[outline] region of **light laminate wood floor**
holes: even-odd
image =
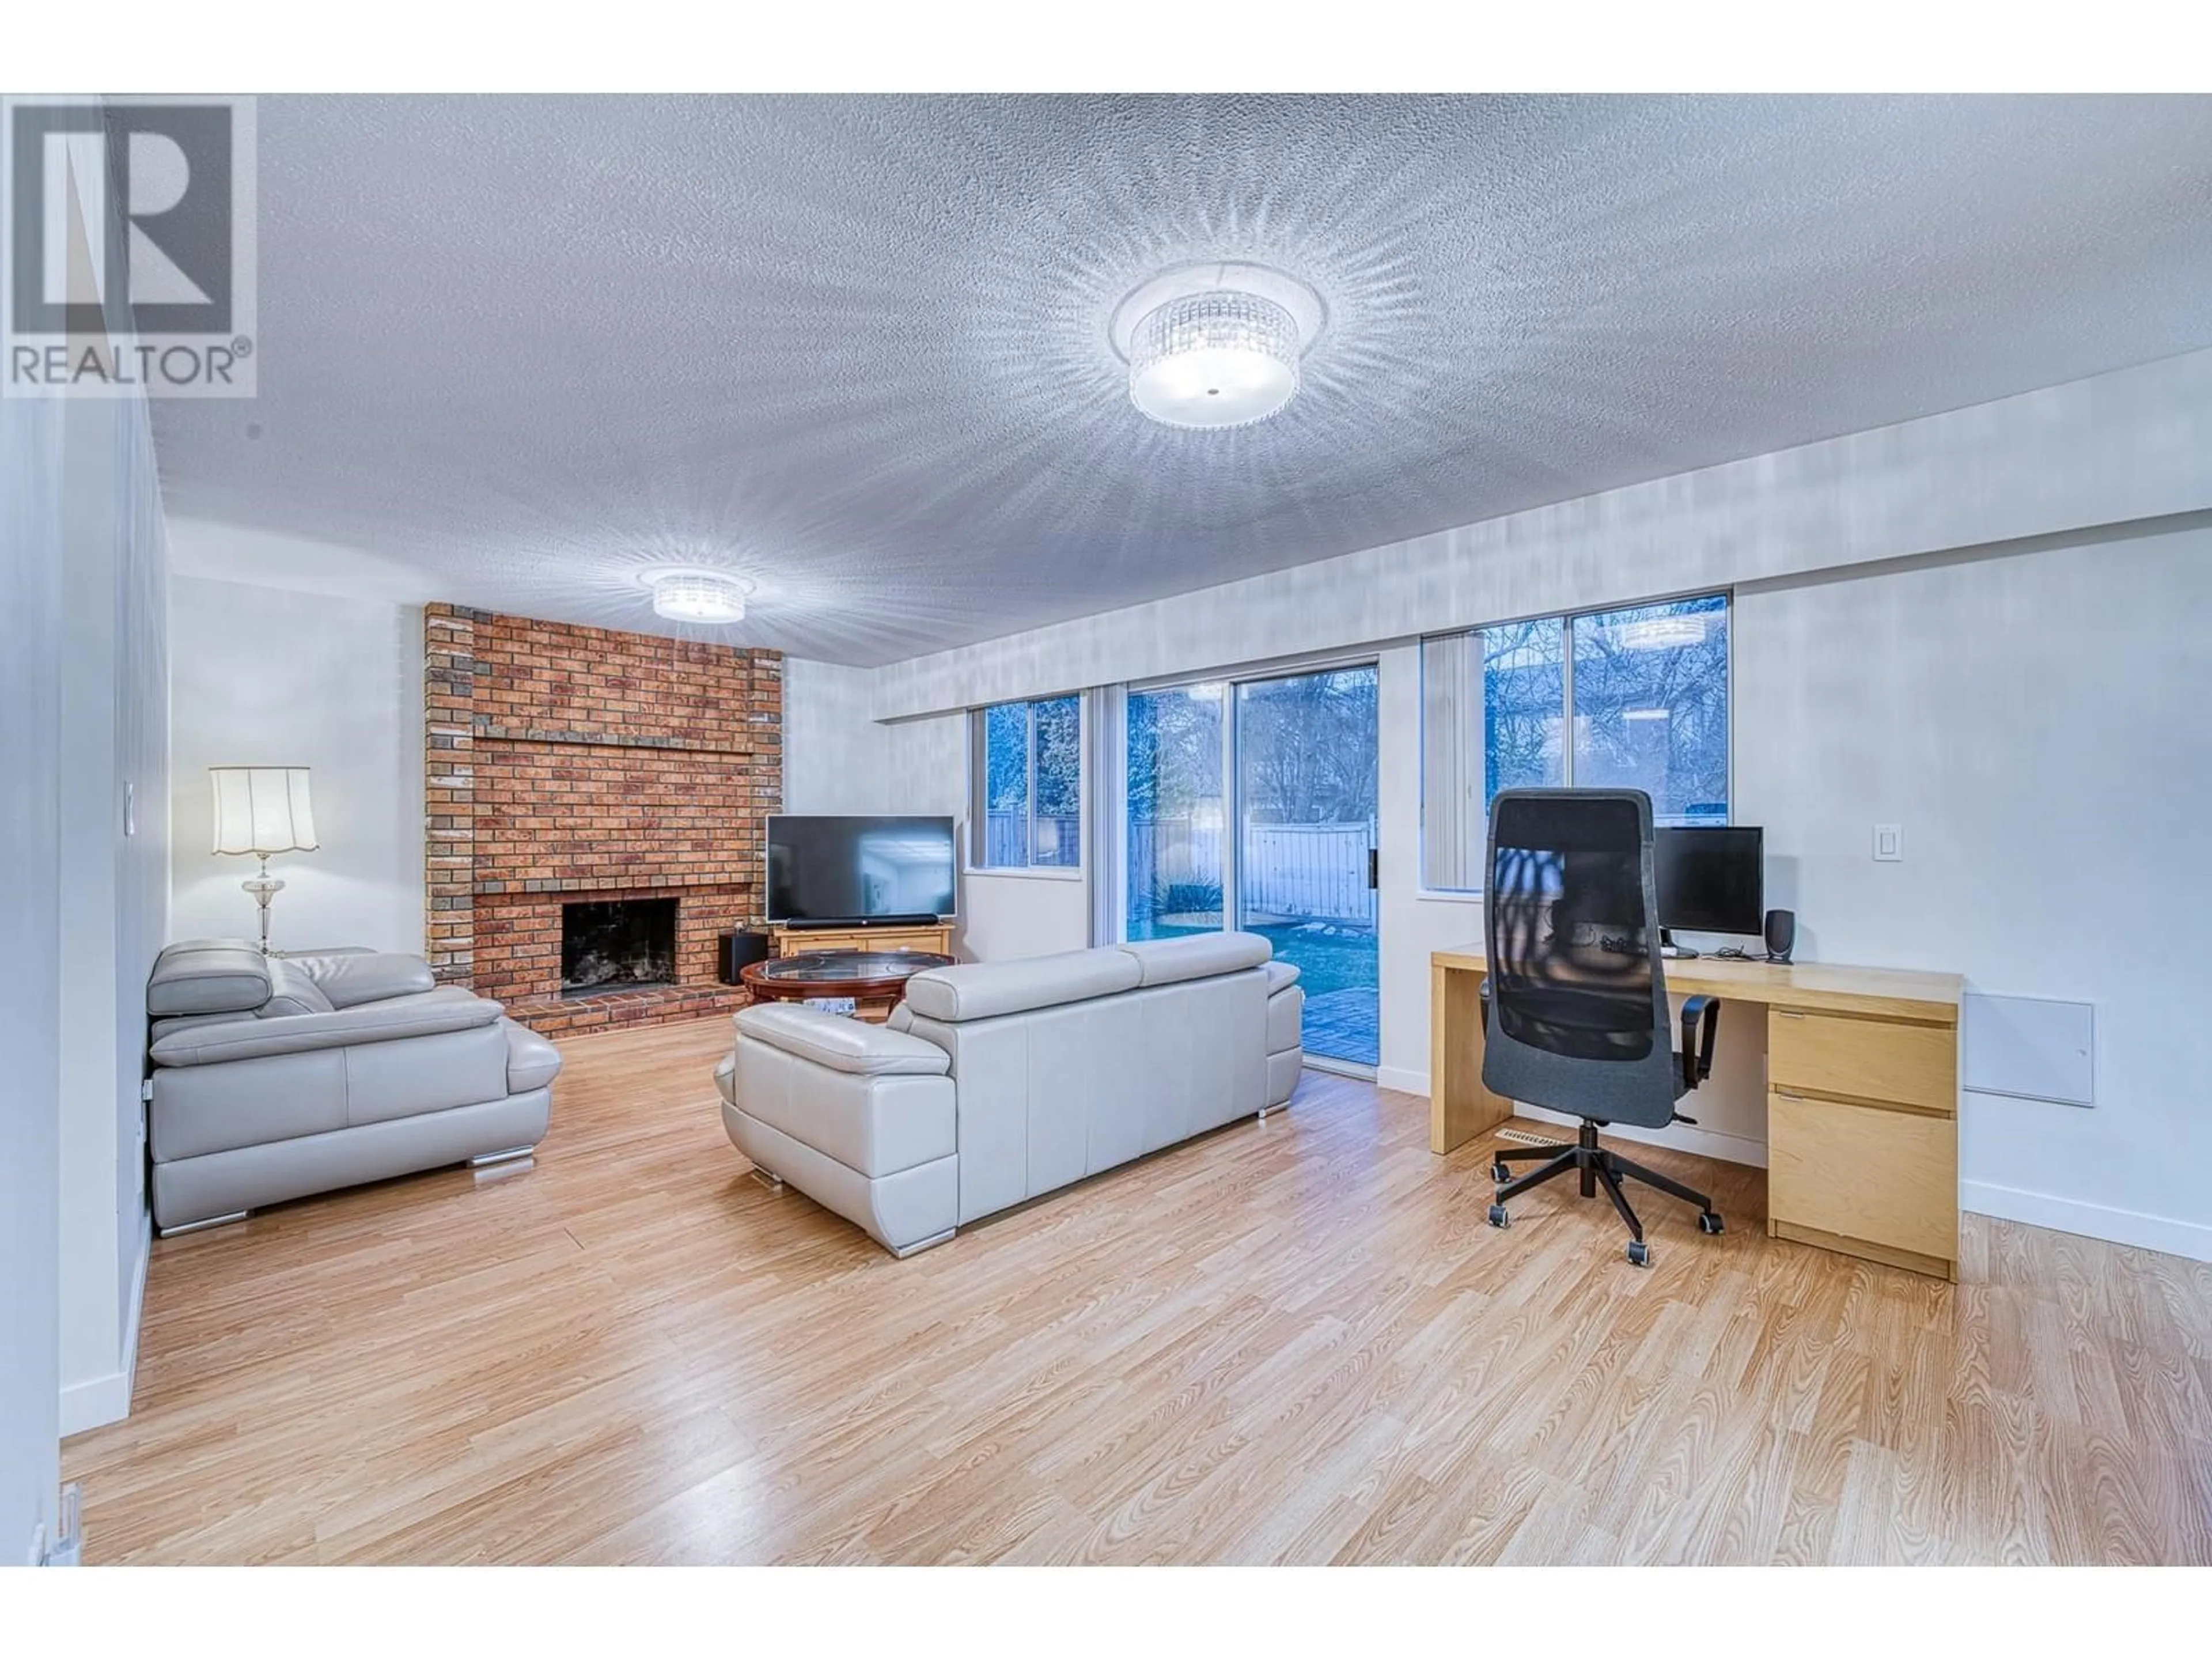
[[[1713,1190],[1730,1231],[1702,1238],[1686,1206],[1648,1202],[1656,1266],[1629,1267],[1610,1206],[1561,1186],[1520,1200],[1510,1231],[1490,1230],[1483,1142],[1443,1160],[1427,1152],[1425,1101],[1310,1073],[1287,1113],[1221,1132],[896,1261],[799,1194],[761,1187],[720,1133],[709,1073],[729,1030],[722,1020],[574,1040],[537,1167],[491,1182],[447,1171],[274,1210],[241,1226],[155,1244],[133,1416],[68,1443],[66,1475],[84,1483],[88,1557],[107,1562],[1112,1561],[1743,1562],[2212,1562],[2212,1267],[1970,1216],[1959,1286],[1765,1238],[1758,1172],[1657,1153],[1651,1160]]]

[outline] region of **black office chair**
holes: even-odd
[[[1710,1074],[1719,1010],[1716,999],[1692,996],[1681,1011],[1681,1055],[1674,1053],[1657,921],[1651,803],[1641,790],[1517,789],[1499,792],[1491,810],[1483,1084],[1494,1094],[1582,1117],[1577,1143],[1496,1151],[1491,1174],[1498,1184],[1488,1218],[1493,1226],[1509,1225],[1508,1200],[1572,1170],[1586,1199],[1601,1184],[1632,1235],[1626,1254],[1635,1266],[1650,1263],[1641,1223],[1621,1190],[1625,1176],[1698,1206],[1702,1232],[1720,1234],[1723,1223],[1707,1196],[1599,1146],[1597,1129],[1616,1122],[1656,1128],[1680,1120],[1674,1104]],[[1547,1159],[1536,1170],[1513,1180],[1509,1164],[1525,1159]]]

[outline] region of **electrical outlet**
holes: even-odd
[[[1875,861],[1903,861],[1901,825],[1876,823],[1874,827],[1873,845],[1873,857]]]

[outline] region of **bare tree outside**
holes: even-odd
[[[1066,697],[994,705],[984,710],[984,791],[987,823],[983,862],[986,867],[1076,866],[1080,857],[1080,696]]]
[[[1651,797],[1656,818],[1662,823],[1726,820],[1729,810],[1729,618],[1726,597],[1716,595],[1574,618],[1573,627],[1574,780],[1578,786],[1641,787]]]

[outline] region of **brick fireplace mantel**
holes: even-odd
[[[781,802],[781,656],[774,653],[512,617],[450,605],[425,606],[427,952],[439,980],[468,985],[543,1032],[666,1021],[742,1006],[744,994],[716,980],[716,935],[753,921],[762,909],[763,818]],[[647,896],[678,899],[676,985],[563,999],[561,986],[561,905]]]

